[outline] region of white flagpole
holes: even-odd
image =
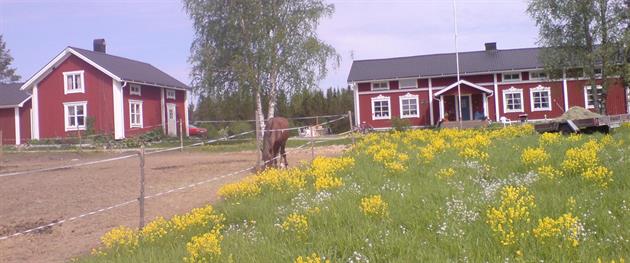
[[[458,114],[457,118],[459,122],[460,129],[463,127],[462,123],[461,94],[460,75],[459,53],[458,50],[458,38],[457,21],[457,17],[456,0],[453,0],[453,5],[454,25],[454,29],[455,47],[456,63],[457,81],[458,99],[457,104],[458,102]]]

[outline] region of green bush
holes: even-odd
[[[409,120],[407,119],[401,119],[398,117],[393,117],[392,120],[392,126],[395,131],[403,131],[407,130],[411,128],[411,124]]]

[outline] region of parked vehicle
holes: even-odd
[[[189,125],[189,136],[207,137],[208,132],[206,128],[203,128],[197,127],[193,125]]]

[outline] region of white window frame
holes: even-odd
[[[166,98],[169,99],[176,99],[176,91],[171,89],[166,89]]]
[[[372,116],[372,120],[384,120],[391,119],[392,112],[391,103],[390,97],[379,95],[379,96],[371,98]],[[376,116],[375,111],[375,102],[387,102],[388,104],[388,112],[387,116]]]
[[[139,100],[129,100],[129,118],[130,128],[143,128],[143,101]],[[132,109],[134,109],[134,105],[139,105],[139,113],[137,112],[133,112]],[[135,116],[140,118],[135,118],[136,122],[135,123],[133,122],[134,118],[132,118],[133,115],[137,115]]]
[[[141,96],[141,86],[137,84],[130,84],[129,89],[130,95],[134,95]]]
[[[380,81],[376,82],[372,82],[371,85],[371,89],[372,91],[376,91],[389,90],[390,89],[389,82],[390,81]],[[385,83],[386,85],[386,87],[381,87],[380,83],[381,84],[382,84]],[[375,89],[375,84],[379,84],[379,87],[376,87]]]
[[[86,130],[86,125],[88,116],[87,111],[87,101],[80,101],[76,102],[67,102],[63,103],[64,107],[64,125],[65,131],[71,131]],[[83,125],[78,125],[78,117],[76,107],[78,106],[83,106]],[[69,120],[69,110],[68,112],[69,107],[75,107],[75,113],[74,117],[75,121],[75,125],[70,125]]]
[[[552,106],[551,91],[550,87],[545,87],[541,85],[537,86],[537,87],[530,89],[530,101],[531,111],[550,111],[552,110]],[[548,107],[534,107],[536,106],[534,98],[534,93],[546,93],[548,98]]]
[[[75,71],[63,72],[64,86],[64,94],[81,93],[85,93],[85,82],[84,71],[82,70],[78,70],[80,71]],[[81,88],[79,89],[68,89],[68,76],[76,76],[74,75],[79,75],[81,79],[80,84]]]
[[[502,82],[517,82],[522,80],[522,76],[521,72],[505,72],[507,73],[502,73]],[[512,79],[506,80],[505,76],[508,75],[515,75],[513,74],[518,74],[518,79]]]
[[[545,71],[540,70],[538,71],[530,71],[529,74],[529,79],[532,80],[544,80],[548,79],[547,74]],[[540,75],[536,77],[535,78],[534,74],[542,74],[546,75],[544,77],[540,77]]]
[[[419,96],[408,93],[403,96],[400,96],[399,98],[400,118],[415,118],[419,117]],[[406,100],[415,100],[415,106],[416,114],[407,114],[409,115],[404,114],[403,105],[403,101],[405,101]]]
[[[418,83],[417,79],[401,79],[398,81],[399,85],[399,89],[413,89],[418,87]],[[403,86],[402,83],[404,81],[413,81],[413,86]]]
[[[524,112],[524,102],[523,93],[522,89],[517,89],[513,87],[510,88],[505,90],[503,90],[503,105],[504,113],[515,113]],[[520,109],[513,109],[509,110],[508,108],[507,99],[507,95],[510,94],[519,94],[520,96]]]
[[[592,105],[589,104],[589,97],[588,90],[590,90],[593,88],[590,86],[585,86],[584,89],[584,102],[585,108],[590,109],[595,109],[594,104]],[[603,93],[603,87],[600,85],[596,85],[596,89],[598,90],[602,90],[602,95]]]

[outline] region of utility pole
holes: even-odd
[[[145,175],[144,169],[145,163],[145,151],[144,144],[142,144],[140,150],[139,154],[140,168],[140,197],[138,198],[139,202],[139,229],[142,230],[144,226],[144,205],[145,193],[144,189]]]

